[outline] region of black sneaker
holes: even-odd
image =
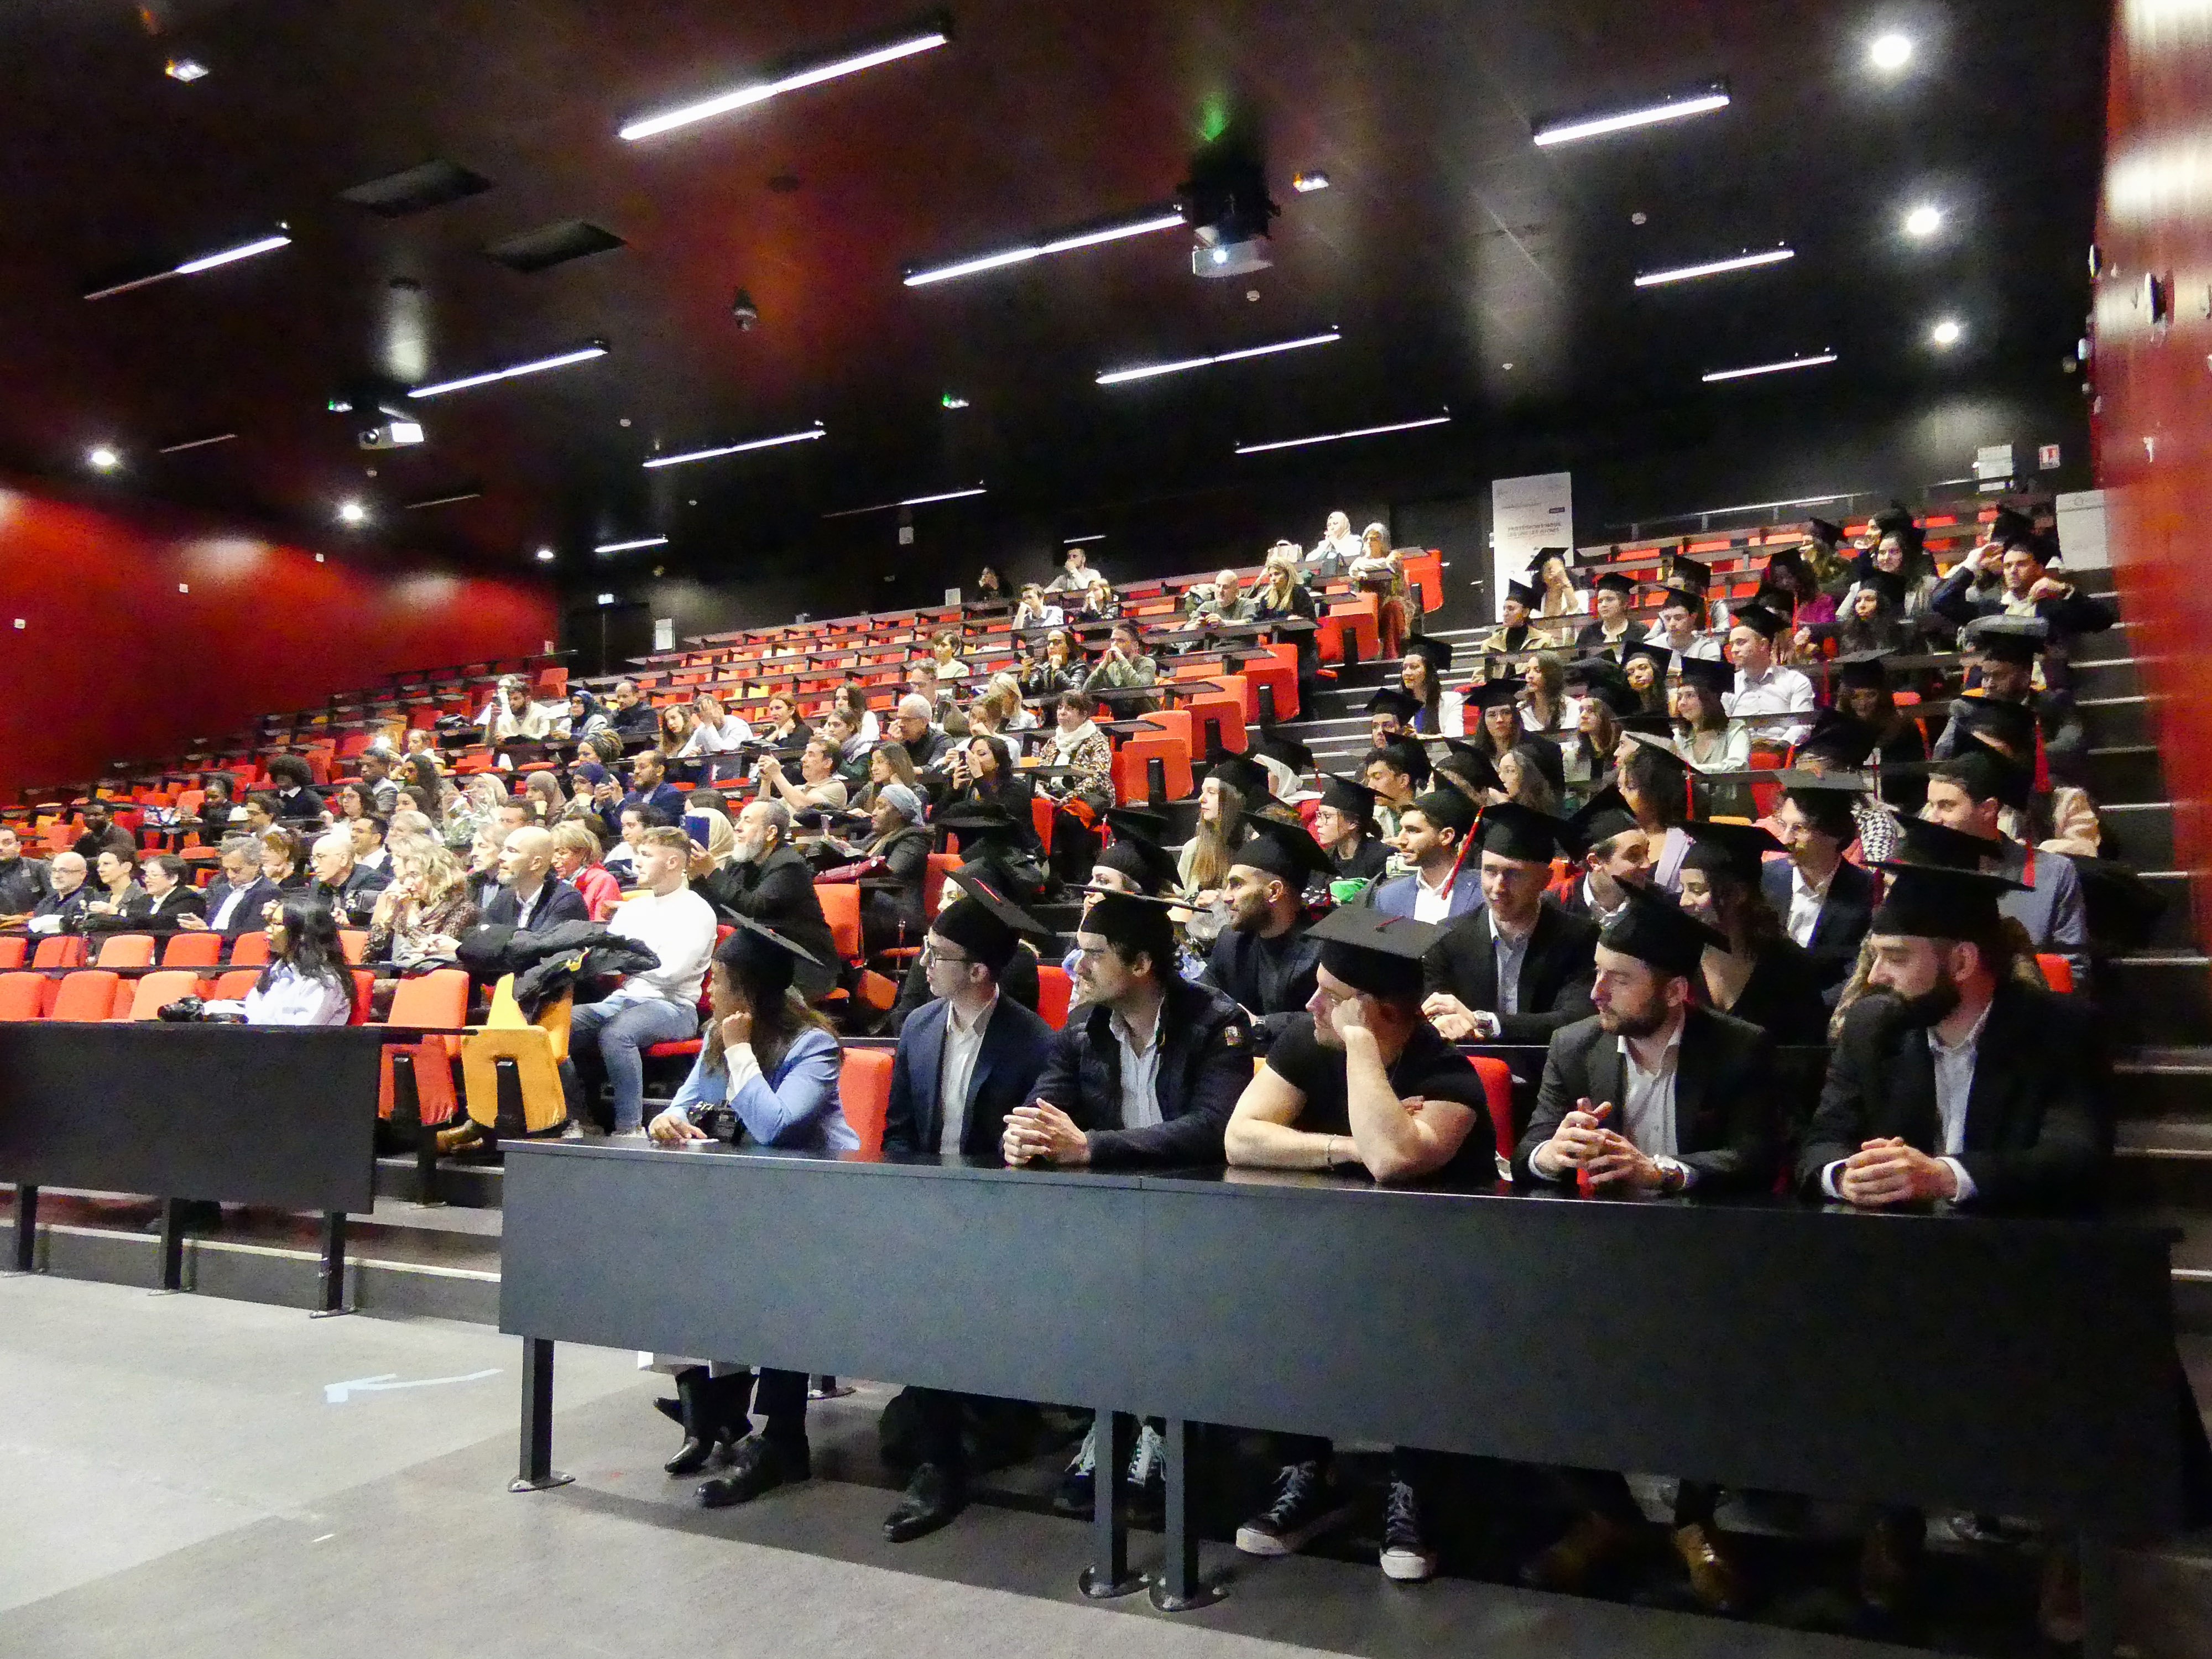
[[[1156,1529],[1164,1528],[1166,1510],[1166,1453],[1163,1436],[1147,1422],[1141,1424],[1127,1471],[1129,1520],[1137,1526]]]
[[[1240,1553],[1274,1558],[1291,1553],[1338,1518],[1343,1511],[1334,1490],[1333,1470],[1316,1459],[1285,1466],[1280,1471],[1276,1497],[1268,1509],[1239,1526],[1234,1541]]]
[[[1055,1511],[1066,1516],[1089,1518],[1095,1511],[1095,1468],[1096,1427],[1094,1423],[1061,1476],[1051,1502]]]
[[[1437,1556],[1426,1542],[1421,1531],[1416,1497],[1412,1485],[1400,1479],[1390,1482],[1386,1505],[1379,1563],[1386,1577],[1396,1582],[1422,1582],[1434,1576]]]

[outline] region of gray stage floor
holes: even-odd
[[[1094,1607],[1073,1590],[1086,1539],[1075,1522],[982,1504],[944,1534],[899,1548],[880,1538],[889,1498],[872,1450],[879,1393],[817,1408],[817,1480],[741,1510],[705,1514],[659,1468],[672,1435],[647,1402],[662,1386],[625,1354],[562,1348],[556,1460],[579,1483],[554,1492],[512,1496],[519,1345],[480,1327],[350,1317],[320,1321],[267,1306],[44,1279],[3,1279],[0,1297],[0,1655],[57,1659],[408,1659],[684,1652],[925,1659],[1055,1655],[1236,1656],[1308,1650],[1396,1659],[1451,1650],[1507,1656],[1893,1655],[1905,1650],[1451,1579],[1412,1589],[1386,1584],[1373,1567],[1315,1559],[1240,1566],[1232,1596],[1217,1607],[1171,1620],[1135,1599]],[[425,1385],[334,1393],[331,1386],[364,1379]],[[1158,1540],[1137,1534],[1139,1565]]]

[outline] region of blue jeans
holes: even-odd
[[[581,1123],[588,1115],[602,1075],[611,1086],[616,1133],[641,1129],[643,1099],[642,1050],[659,1042],[688,1039],[699,1034],[700,1019],[696,1007],[681,1006],[657,998],[626,1002],[606,1002],[576,1006],[571,1018],[569,1066],[573,1076],[568,1105],[571,1119]]]

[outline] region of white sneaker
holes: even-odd
[[[564,1122],[557,1138],[564,1141],[577,1141],[585,1139],[585,1127],[577,1121],[572,1118]]]
[[[1420,1528],[1417,1500],[1411,1485],[1402,1480],[1393,1480],[1389,1492],[1379,1565],[1386,1577],[1395,1582],[1423,1582],[1435,1575],[1437,1555],[1427,1544]]]

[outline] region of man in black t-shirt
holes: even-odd
[[[1451,1048],[1422,1016],[1423,959],[1442,929],[1363,907],[1334,910],[1309,932],[1322,943],[1316,992],[1306,1014],[1290,1021],[1239,1100],[1224,1135],[1231,1165],[1315,1170],[1360,1169],[1382,1184],[1436,1177],[1488,1180],[1492,1171],[1489,1136],[1476,1133],[1486,1115],[1486,1093],[1471,1062]],[[1268,1509],[1238,1528],[1238,1549],[1266,1557],[1289,1554],[1342,1514],[1327,1441],[1284,1437],[1277,1495]],[[1393,1452],[1380,1565],[1392,1580],[1419,1581],[1432,1576],[1437,1560],[1421,1530],[1411,1453]]]

